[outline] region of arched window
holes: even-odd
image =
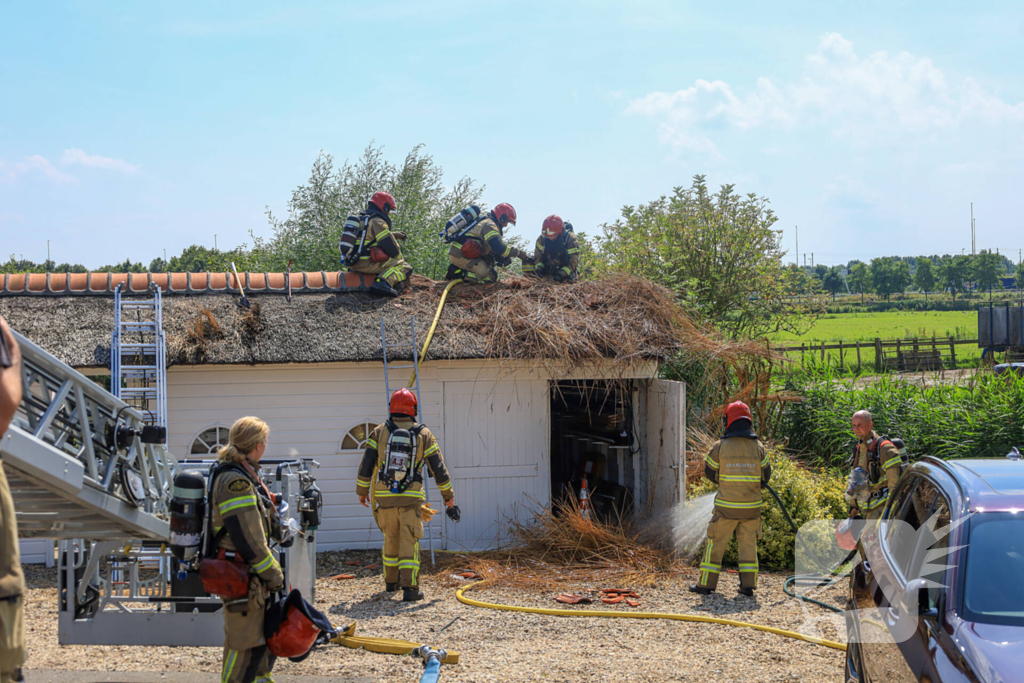
[[[213,425],[200,433],[194,438],[189,451],[190,455],[198,455],[203,456],[212,455],[216,455],[219,449],[228,444],[228,436],[230,427],[222,425]]]
[[[368,420],[359,423],[350,428],[346,433],[341,441],[339,451],[361,451],[365,450],[367,441],[370,435],[377,424]]]

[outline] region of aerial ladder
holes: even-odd
[[[212,461],[174,459],[166,447],[166,402],[152,393],[128,392],[137,408],[70,367],[15,331],[22,353],[22,401],[12,423],[0,441],[0,456],[13,496],[20,538],[57,539],[58,585],[58,640],[63,644],[216,646],[224,642],[220,600],[204,594],[197,571],[183,571],[169,551],[170,511],[174,474],[185,469],[207,473]],[[312,599],[315,579],[315,537],[319,522],[319,495],[311,470],[318,465],[310,459],[264,460],[266,482],[302,519],[302,532],[290,549],[276,549],[287,583]],[[162,374],[147,366],[162,366],[161,350],[152,346],[123,349],[124,344],[147,343],[122,334],[122,348],[112,347],[112,382],[147,390]],[[150,354],[153,362],[124,362],[129,356]]]

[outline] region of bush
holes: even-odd
[[[840,378],[828,368],[820,367],[791,373],[785,388],[803,396],[803,401],[787,405],[779,434],[788,438],[790,450],[809,457],[814,465],[841,467],[848,461],[855,438],[850,430],[850,418],[855,411],[865,409],[872,413],[877,433],[904,439],[912,458],[927,454],[947,458],[980,457],[1002,457],[1013,447],[1024,443],[1024,378],[1011,375],[978,374],[969,380],[956,384],[939,383],[929,387],[894,375],[883,375],[863,386]]]
[[[847,516],[847,507],[844,499],[845,479],[837,470],[829,470],[815,473],[799,465],[784,454],[781,449],[771,448],[768,455],[772,465],[772,476],[769,485],[775,490],[798,529],[807,521],[817,519],[841,519]],[[758,543],[759,567],[767,569],[793,569],[795,561],[795,534],[770,492],[766,488],[763,492],[764,502],[762,509],[763,537]],[[717,491],[717,485],[705,479],[690,489],[689,496],[694,497]],[[733,537],[723,559],[723,565],[735,564],[737,560],[737,545]],[[704,551],[703,544],[697,556],[698,563]]]

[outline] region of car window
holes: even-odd
[[[899,498],[893,501],[889,511],[890,515],[885,535],[889,553],[902,574],[907,577],[916,544],[918,530],[921,526],[922,516],[928,510],[927,506],[922,509],[923,503],[919,490],[921,478],[914,475],[898,493]]]
[[[883,524],[886,524],[883,535],[886,539],[887,544],[891,543],[894,535],[898,532],[900,525],[886,523],[890,520],[900,519],[900,512],[906,504],[910,495],[918,481],[920,477],[911,475],[903,478],[898,484],[895,494],[891,494],[891,499],[884,512],[883,519]]]
[[[906,573],[907,579],[923,578],[929,581],[927,592],[929,607],[937,608],[940,594],[945,585],[946,566],[949,562],[948,556],[943,552],[949,548],[949,531],[950,515],[948,502],[929,481],[923,480],[916,490],[912,500],[911,506],[921,493],[918,512],[924,524],[918,533],[917,545],[911,565]]]
[[[976,513],[969,519],[970,531],[966,549],[966,564],[964,588],[964,620],[1024,627],[1024,582],[1020,581],[1024,573],[1024,518],[1011,512]]]

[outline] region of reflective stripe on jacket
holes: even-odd
[[[269,588],[283,585],[283,574],[282,569],[270,550],[269,540],[273,524],[269,505],[273,504],[266,500],[260,485],[239,469],[229,467],[216,472],[211,497],[213,533],[218,534],[222,529],[226,530],[218,542],[217,547],[232,552],[237,552]]]

